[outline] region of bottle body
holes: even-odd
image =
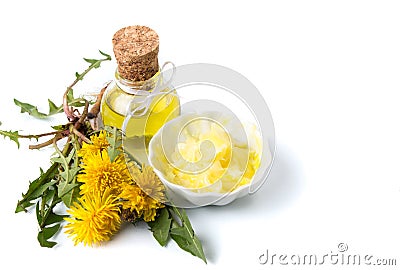
[[[125,134],[127,139],[133,144],[135,148],[140,148],[147,147],[149,141],[158,130],[167,122],[180,115],[180,102],[176,92],[171,86],[166,87],[155,94],[153,90],[161,78],[159,72],[147,81],[141,82],[133,82],[122,79],[117,72],[115,81],[110,84],[103,96],[101,108],[101,113],[104,125],[114,126],[121,129],[127,115],[131,112],[131,117],[126,127]]]

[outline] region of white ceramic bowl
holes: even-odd
[[[256,192],[265,181],[271,168],[273,159],[273,153],[270,149],[267,135],[261,135],[262,145],[261,162],[260,166],[253,177],[250,183],[239,187],[230,192],[225,193],[201,191],[189,188],[170,182],[165,174],[166,160],[164,153],[170,151],[174,151],[177,141],[177,135],[182,127],[196,117],[205,117],[213,119],[218,122],[224,122],[224,119],[221,119],[221,113],[215,112],[204,112],[200,114],[186,113],[166,123],[152,138],[149,145],[149,162],[160,179],[166,187],[168,199],[172,201],[177,206],[185,208],[197,207],[209,205],[225,205],[237,199],[252,193]],[[231,126],[229,134],[234,133],[237,127]],[[273,129],[270,134],[274,135]]]

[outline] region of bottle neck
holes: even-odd
[[[141,95],[145,96],[149,95],[156,86],[158,83],[162,83],[162,76],[160,76],[160,71],[158,71],[149,79],[145,81],[134,81],[128,80],[123,78],[118,71],[118,69],[116,69],[115,75],[115,79],[117,86],[125,92],[129,94],[137,95]],[[160,82],[158,81],[161,80]]]

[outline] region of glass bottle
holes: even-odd
[[[104,125],[114,126],[121,129],[127,116],[131,115],[125,128],[125,135],[127,139],[126,145],[132,145],[132,147],[139,148],[147,147],[149,141],[156,132],[167,122],[180,114],[180,103],[179,98],[175,90],[169,84],[163,84],[164,79],[160,71],[146,81],[133,81],[127,80],[121,77],[117,69],[115,73],[115,79],[107,88],[103,96],[101,108],[101,113]],[[157,90],[154,94],[156,88],[162,88]]]
[[[175,66],[172,70],[173,72],[168,82],[164,80],[162,71],[167,64],[173,64],[168,62],[160,69],[158,62],[159,40],[158,34],[153,30],[148,27],[135,25],[122,28],[115,33],[112,40],[114,53],[118,66],[115,73],[115,79],[107,88],[103,96],[101,107],[101,114],[104,125],[113,126],[122,130],[125,134],[123,144],[124,150],[135,156],[140,161],[147,162],[146,149],[150,140],[161,127],[167,122],[180,114],[180,102],[176,92],[170,83],[174,74]]]

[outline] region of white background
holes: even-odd
[[[62,233],[56,237],[60,244],[53,249],[40,248],[36,240],[37,228],[34,212],[14,214],[16,203],[27,187],[28,181],[37,178],[40,166],[47,167],[52,150],[28,151],[29,141],[23,141],[19,150],[13,142],[1,139],[0,154],[1,174],[0,221],[1,269],[10,264],[22,269],[70,269],[87,267],[91,269],[188,268],[221,269],[234,266],[249,269],[268,269],[271,265],[259,265],[258,258],[264,252],[292,255],[337,253],[337,245],[342,242],[349,246],[348,254],[368,254],[384,258],[396,258],[400,265],[399,249],[400,159],[399,91],[400,87],[400,3],[396,1],[200,1],[116,1],[87,3],[83,1],[38,1],[2,1],[0,5],[0,68],[1,84],[0,113],[1,129],[19,130],[23,133],[38,133],[51,130],[48,126],[65,122],[64,116],[46,121],[33,119],[19,112],[13,102],[13,98],[37,104],[41,110],[47,111],[47,98],[61,102],[62,93],[74,78],[74,73],[87,67],[81,57],[98,57],[97,48],[112,54],[111,40],[113,33],[122,27],[137,24],[147,25],[158,31],[160,38],[160,62],[171,60],[177,65],[202,62],[224,65],[242,73],[258,87],[269,106],[276,126],[277,152],[274,167],[267,182],[256,195],[244,198],[224,207],[209,207],[187,211],[192,223],[203,244],[209,263],[207,267],[198,259],[182,251],[172,241],[166,249],[157,244],[145,226],[127,226],[110,242],[98,248],[76,246]],[[87,78],[87,92],[93,91],[111,77],[116,64],[110,62],[94,72],[102,80]],[[300,266],[276,266],[275,269],[302,269]],[[337,269],[342,267],[326,264],[326,268]]]

